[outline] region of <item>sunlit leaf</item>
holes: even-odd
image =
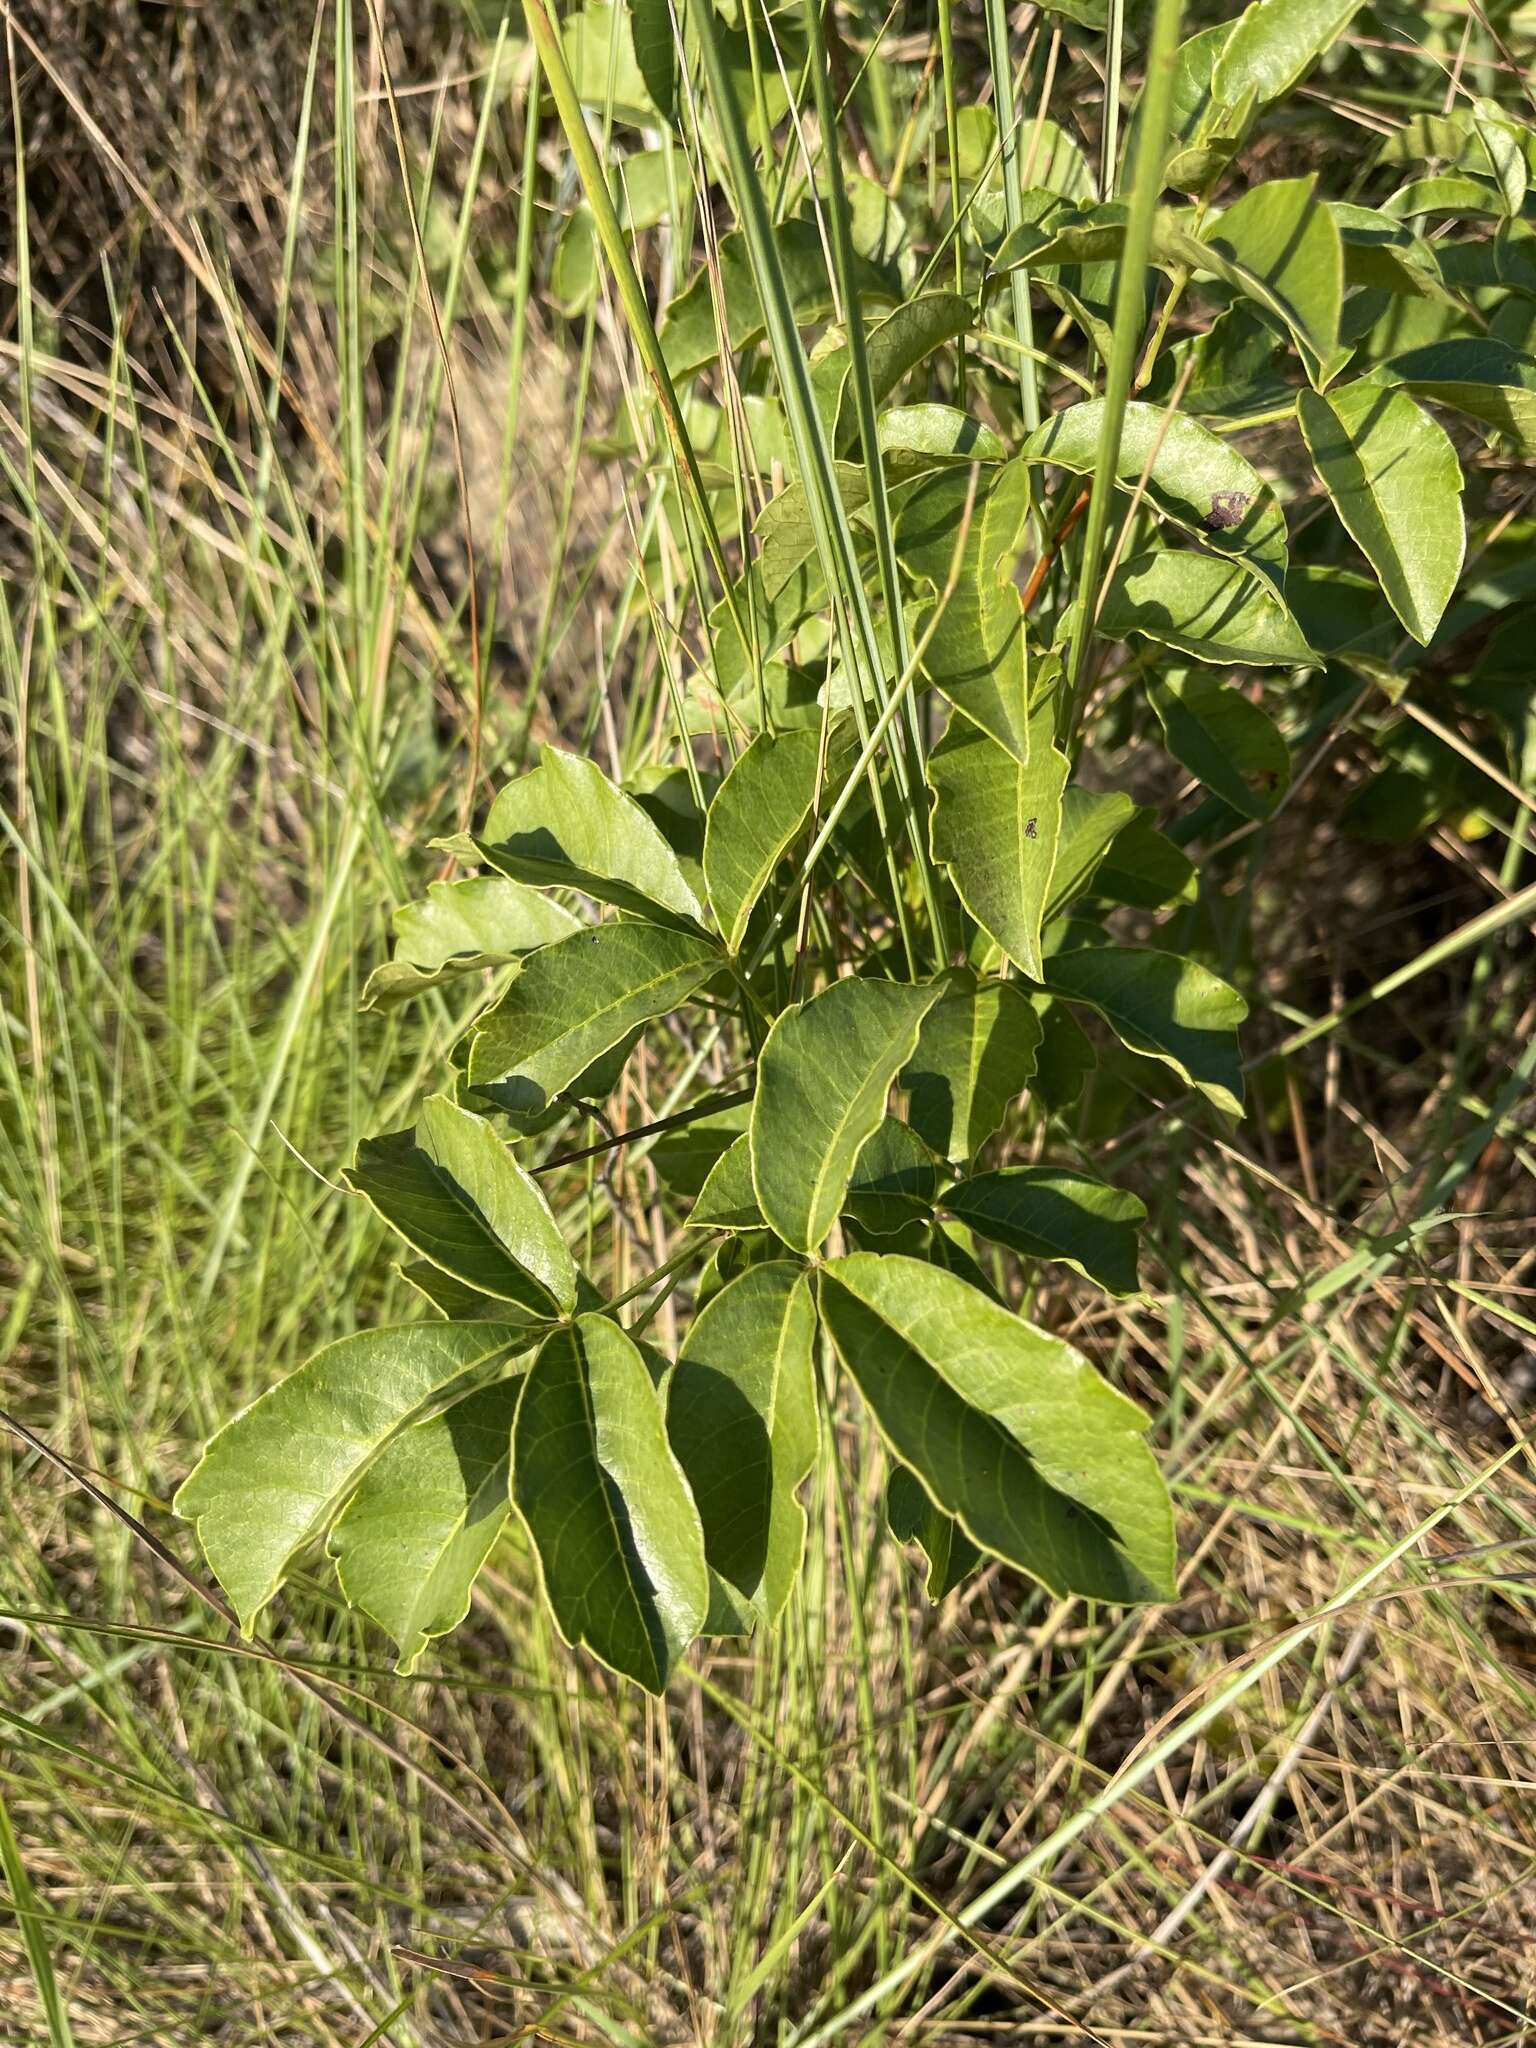
[[[1253,0],[1233,26],[1214,67],[1212,82],[1215,96],[1226,105],[1266,105],[1288,92],[1345,31],[1364,0]]]
[[[468,1613],[473,1582],[508,1517],[511,1431],[521,1380],[507,1380],[473,1393],[398,1434],[367,1471],[332,1531],[328,1544],[346,1600],[376,1620],[396,1642],[401,1672],[413,1670],[429,1640],[450,1632]]]
[[[529,1344],[524,1330],[493,1322],[426,1323],[360,1332],[327,1346],[220,1429],[176,1495],[175,1512],[194,1522],[205,1554],[246,1632],[279,1588],[296,1553],[325,1530],[373,1461],[396,1434],[458,1385],[485,1376]]]
[[[1127,404],[1116,472],[1122,483],[1133,487],[1146,475],[1146,495],[1166,516],[1219,552],[1245,556],[1282,586],[1288,558],[1285,519],[1273,491],[1247,459],[1197,421],[1134,399]],[[1103,400],[1072,404],[1054,415],[1026,442],[1025,453],[1029,459],[1054,463],[1078,474],[1091,475],[1096,467]]]
[[[1056,857],[1063,794],[1070,765],[1054,740],[1054,709],[1048,700],[1035,714],[1027,764],[965,718],[956,718],[929,758],[928,773],[935,800],[930,820],[933,857],[947,867],[964,905],[1021,971],[1038,979],[1042,968],[1041,932]]]
[[[1000,1126],[1010,1104],[1021,1095],[1034,1071],[1041,1026],[1028,999],[1016,985],[992,977],[982,981],[958,972],[950,975],[940,1000],[923,1019],[916,1051],[900,1078],[909,1093],[908,1121],[934,1152],[956,1164],[966,1163]]]
[[[1492,336],[1461,335],[1405,352],[1390,359],[1376,374],[1379,378],[1403,385],[1411,393],[1472,416],[1508,435],[1521,454],[1536,455],[1536,358]]]
[[[1111,946],[1089,947],[1053,955],[1045,979],[1050,992],[1099,1011],[1127,1048],[1165,1063],[1227,1114],[1242,1115],[1243,1079],[1236,1030],[1248,1012],[1246,1003],[1234,989],[1198,963],[1156,950]]]
[[[1303,394],[1299,411],[1302,428],[1317,471],[1345,527],[1370,562],[1390,603],[1408,632],[1423,645],[1430,640],[1459,577],[1465,549],[1465,526],[1459,497],[1464,483],[1454,447],[1444,430],[1404,391],[1372,382],[1357,382],[1325,396]]]
[[[668,1383],[667,1412],[670,1442],[690,1482],[703,1527],[706,1556],[713,1571],[770,1623],[780,1615],[800,1569],[807,1522],[797,1493],[810,1473],[819,1443],[813,1353],[816,1324],[814,1300],[802,1268],[779,1259],[752,1267],[724,1287],[693,1320]]]
[[[529,1317],[550,1319],[574,1307],[577,1275],[574,1260],[538,1186],[486,1120],[437,1095],[424,1104],[415,1130],[363,1141],[347,1180],[411,1246],[455,1279],[485,1295],[507,1301]]]
[[[729,952],[740,951],[752,910],[777,865],[807,823],[818,791],[822,741],[817,732],[757,735],[735,762],[711,804],[706,830],[704,865],[711,904]]]
[[[715,941],[647,924],[618,922],[579,932],[531,956],[500,1002],[483,1016],[471,1042],[468,1075],[470,1086],[487,1092],[515,1120],[535,1120],[599,1059],[651,1020],[670,1011],[721,970],[724,961]]]
[[[527,883],[568,888],[656,921],[698,927],[704,913],[670,846],[646,811],[630,796],[616,788],[595,763],[554,747],[545,747],[539,767],[508,784],[493,803],[482,836],[474,842],[479,856],[500,872]]]
[[[394,956],[371,974],[363,996],[363,1008],[386,1008],[462,974],[509,962],[576,929],[579,921],[552,898],[498,873],[430,884],[424,897],[401,906],[393,914]]]
[[[750,1127],[752,1178],[762,1215],[785,1243],[806,1254],[819,1248],[841,1209],[860,1151],[884,1117],[890,1087],[914,1051],[922,1020],[942,992],[937,984],[919,986],[845,978],[804,1003],[791,1006],[777,1018],[762,1048]]]
[[[1297,666],[1318,661],[1282,596],[1266,578],[1249,572],[1242,566],[1183,549],[1157,548],[1121,563],[1112,578],[1098,620],[1099,631],[1113,639],[1136,633],[1218,666]]]
[[[1036,1329],[946,1270],[907,1257],[855,1254],[824,1265],[819,1282],[820,1313],[846,1372],[854,1380],[895,1457],[914,1471],[935,1506],[958,1520],[973,1541],[1032,1575],[1057,1594],[1071,1592],[1118,1602],[1165,1597],[1172,1575],[1172,1518],[1163,1482],[1142,1438],[1147,1419],[1068,1345]]]
[[[920,634],[938,612],[922,658],[924,673],[971,720],[1020,761],[1027,760],[1030,741],[1028,667],[1021,595],[1013,579],[1031,503],[1028,467],[1012,462],[997,470],[974,492],[969,471],[941,471],[919,487],[904,505],[897,525],[896,548],[908,567],[941,595],[949,589],[947,602],[921,609],[914,624]]]
[[[671,1671],[704,1621],[711,1601],[702,1527],[693,1497],[667,1437],[662,1400],[639,1348],[616,1323],[603,1316],[584,1316],[545,1340],[524,1380],[513,1429],[513,1497],[538,1558],[543,1587],[562,1635],[654,1694],[663,1691]]]

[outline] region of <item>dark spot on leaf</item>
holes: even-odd
[[[1237,526],[1244,517],[1250,502],[1249,494],[1234,489],[1213,494],[1210,513],[1206,522],[1210,530],[1226,530]]]
[[[1031,817],[1026,823],[1024,836],[1030,840],[1038,839],[1036,817]]]

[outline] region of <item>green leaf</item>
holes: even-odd
[[[1505,342],[1490,336],[1458,335],[1394,356],[1376,374],[1379,379],[1404,385],[1411,393],[1470,415],[1508,435],[1522,455],[1536,454],[1536,359]]]
[[[929,823],[933,857],[948,868],[965,907],[1020,970],[1038,980],[1042,964],[1041,931],[1057,853],[1063,792],[1069,771],[1068,760],[1054,742],[1054,708],[1049,699],[1035,712],[1027,765],[966,719],[956,718],[928,760],[928,778],[935,800]]]
[[[1050,1166],[1023,1166],[978,1175],[951,1188],[942,1199],[944,1208],[976,1233],[1027,1258],[1058,1260],[1113,1294],[1126,1297],[1138,1292],[1138,1233],[1147,1213],[1141,1200],[1075,1169]]]
[[[964,536],[958,577],[921,660],[925,674],[965,715],[1020,761],[1027,760],[1030,740],[1028,671],[1022,598],[1013,578],[1031,505],[1028,465],[1018,461],[1002,467],[977,491],[968,527],[963,525],[970,491],[969,471],[941,471],[916,488],[897,521],[896,549],[909,568],[941,595],[948,583],[957,543]],[[927,606],[913,623],[923,631],[936,607]]]
[[[582,316],[596,299],[600,275],[597,233],[591,208],[579,202],[566,219],[559,233],[550,267],[548,292],[551,304],[563,318],[573,320]]]
[[[1007,235],[989,266],[989,282],[1017,268],[1043,269],[1119,259],[1123,250],[1129,208],[1122,202],[1111,202],[1099,205],[1074,206],[1058,203],[1034,221],[1025,220]]]
[[[757,659],[765,664],[787,644],[807,618],[827,608],[827,586],[819,558],[809,549],[772,592],[764,587],[761,557],[734,586],[733,597],[748,635],[744,642],[729,602],[724,596],[709,612],[708,623],[716,685],[722,693],[729,693],[754,671],[752,634],[755,626]]]
[[[602,1056],[656,1017],[665,1015],[721,970],[724,961],[715,941],[655,926],[620,921],[580,932],[532,955],[498,1004],[483,1016],[471,1042],[468,1078],[471,1087],[487,1092],[514,1121],[535,1120]]]
[[[711,1599],[702,1527],[686,1478],[668,1442],[662,1400],[639,1348],[617,1324],[603,1316],[585,1316],[546,1339],[524,1381],[513,1430],[513,1496],[539,1562],[544,1590],[563,1637],[656,1695],[664,1690],[671,1671],[705,1620]]]
[[[472,1585],[508,1516],[511,1431],[521,1380],[507,1380],[477,1391],[398,1434],[367,1471],[332,1531],[328,1545],[347,1601],[379,1623],[398,1645],[400,1672],[412,1672],[429,1640],[449,1633],[468,1614]]]
[[[1285,518],[1270,486],[1240,453],[1195,420],[1138,400],[1127,403],[1116,474],[1123,483],[1133,486],[1147,473],[1146,496],[1163,514],[1219,552],[1247,556],[1280,587],[1288,564]],[[1050,417],[1025,443],[1026,458],[1055,463],[1077,474],[1093,474],[1096,462],[1103,400],[1076,403]]]
[[[364,990],[363,1009],[388,1007],[462,974],[505,964],[578,928],[578,919],[553,900],[502,875],[496,874],[430,884],[425,897],[399,907],[393,915],[394,957],[372,973]]]
[[[668,122],[676,124],[679,77],[679,54],[674,37],[670,0],[629,0],[630,27],[635,64],[656,109]]]
[[[750,1126],[752,1177],[759,1206],[770,1227],[792,1248],[808,1255],[819,1248],[840,1211],[861,1150],[884,1116],[890,1087],[914,1051],[921,1021],[942,992],[937,984],[918,986],[858,979],[839,980],[805,1003],[792,1005],[775,1020],[762,1049]]]
[[[1066,1003],[1035,995],[1030,1001],[1043,1030],[1031,1090],[1048,1109],[1058,1114],[1071,1106],[1080,1097],[1086,1077],[1098,1064],[1093,1044]]]
[[[669,307],[659,335],[667,368],[674,379],[683,380],[715,360],[721,344],[709,272],[701,270]],[[796,324],[804,326],[825,319],[834,309],[834,297],[819,228],[813,220],[793,219],[779,223],[774,238]],[[720,289],[725,310],[727,350],[733,354],[761,342],[766,329],[746,236],[740,229],[722,236],[719,246]],[[882,273],[864,259],[854,259],[861,297],[890,305],[897,296]]]
[[[947,342],[970,330],[974,314],[969,300],[952,292],[929,292],[897,305],[885,318],[867,329],[866,356],[873,400],[878,407],[916,367]],[[811,375],[818,404],[835,449],[844,453],[857,442],[857,416],[850,382],[851,350],[846,342],[818,356]]]
[[[424,1259],[414,1259],[401,1263],[397,1269],[409,1285],[451,1322],[500,1320],[527,1326],[534,1331],[529,1342],[535,1342],[543,1330],[533,1326],[547,1324],[548,1318],[525,1318],[512,1312],[510,1304],[471,1287]]]
[[[1271,324],[1249,301],[1238,299],[1218,314],[1206,331],[1160,354],[1147,389],[1149,400],[1167,403],[1176,385],[1182,384],[1181,410],[1200,417],[1243,418],[1294,403],[1294,389],[1285,383],[1278,360],[1283,346]],[[1190,365],[1187,380],[1184,375],[1186,361]]]
[[[1064,794],[1061,834],[1045,914],[1047,923],[1088,891],[1116,836],[1138,816],[1138,806],[1123,791],[1093,792],[1072,785]]]
[[[1188,253],[1200,252],[1199,262],[1284,322],[1292,333],[1311,381],[1321,389],[1345,365],[1351,351],[1340,347],[1339,327],[1344,285],[1344,253],[1339,228],[1330,210],[1317,199],[1315,175],[1255,185],[1205,229]]]
[[[877,420],[877,441],[889,474],[896,479],[939,463],[1004,462],[1008,448],[994,430],[971,414],[947,404],[927,402],[886,409]]]
[[[415,1130],[363,1141],[346,1179],[411,1246],[449,1275],[482,1294],[510,1302],[533,1318],[548,1319],[569,1313],[575,1304],[577,1274],[574,1260],[540,1190],[487,1121],[440,1095],[425,1102]]]
[[[1443,285],[1433,245],[1407,228],[1381,213],[1347,203],[1330,201],[1326,208],[1338,226],[1343,244],[1345,285],[1452,303]]]
[[[1423,645],[1429,642],[1458,580],[1466,546],[1460,496],[1464,482],[1453,445],[1443,429],[1402,390],[1359,381],[1325,397],[1303,393],[1299,418],[1315,467],[1346,529],[1370,562],[1392,607],[1409,633]]]
[[[1172,755],[1242,816],[1260,820],[1270,816],[1290,782],[1290,753],[1283,737],[1262,708],[1206,669],[1148,675],[1144,684]]]
[[[759,733],[735,762],[711,804],[706,828],[704,866],[710,901],[728,950],[734,955],[741,950],[751,913],[778,863],[805,827],[817,795],[821,735],[807,730],[779,735]]]
[[[1359,10],[1363,0],[1253,0],[1232,28],[1213,70],[1212,85],[1216,99],[1228,107],[1246,103],[1258,108],[1284,96],[1340,36]]]
[[[656,118],[646,80],[636,62],[628,26],[628,9],[603,0],[587,0],[587,4],[560,26],[564,56],[583,106],[611,114],[614,119],[638,126],[650,126]]]
[[[1222,666],[1295,666],[1319,662],[1286,603],[1268,579],[1250,572],[1239,564],[1224,562],[1188,550],[1159,548],[1122,562],[1113,576],[1098,618],[1098,630],[1108,638],[1122,639],[1134,633],[1172,647],[1196,659]]]
[[[958,1519],[970,1539],[1030,1574],[1052,1591],[1123,1602],[1165,1597],[1172,1587],[1173,1519],[1161,1476],[1142,1438],[1146,1419],[1132,1402],[1108,1385],[1071,1346],[1030,1326],[946,1270],[906,1257],[856,1254],[824,1265],[818,1290],[823,1323],[894,1456],[914,1470],[935,1506]]]
[[[614,785],[595,763],[546,745],[539,767],[509,784],[496,799],[475,849],[484,861],[517,880],[538,885],[565,887],[655,921],[697,929],[703,923],[703,910],[660,830],[640,805]]]
[[[715,1165],[737,1137],[745,1134],[751,1098],[746,1093],[732,1101],[728,1095],[716,1096],[713,1108],[708,1098],[693,1105],[689,1121],[659,1136],[649,1156],[663,1185],[674,1195],[690,1200],[698,1195]]]
[[[1199,194],[1207,190],[1227,167],[1241,145],[1252,102],[1235,109],[1224,106],[1214,95],[1211,74],[1233,25],[1223,21],[1194,34],[1181,43],[1175,53],[1169,119],[1170,150],[1163,181],[1177,191]]]
[[[982,1553],[953,1518],[937,1509],[914,1472],[907,1466],[893,1462],[888,1478],[885,1501],[887,1525],[898,1543],[920,1547],[928,1561],[926,1591],[930,1599],[937,1602],[959,1585],[981,1560]]]
[[[295,1553],[323,1531],[385,1445],[458,1383],[486,1373],[527,1346],[527,1334],[515,1327],[493,1322],[428,1323],[360,1332],[327,1346],[223,1426],[175,1497],[175,1512],[196,1524],[200,1543],[246,1634],[280,1586]]]
[[[765,1227],[753,1182],[749,1133],[744,1131],[721,1155],[706,1177],[687,1220],[690,1227],[738,1229],[757,1229]]]
[[[845,1202],[845,1213],[864,1234],[887,1238],[901,1235],[915,1223],[926,1227],[931,1221],[930,1211],[944,1173],[935,1154],[911,1127],[888,1114],[860,1149]]]
[[[1458,220],[1479,217],[1495,218],[1502,212],[1502,201],[1497,186],[1485,179],[1465,174],[1445,173],[1411,182],[1389,197],[1380,209],[1389,217],[1406,219],[1444,213]]]
[[[1027,997],[1012,983],[991,978],[981,981],[957,971],[948,976],[939,1001],[923,1019],[915,1054],[899,1078],[909,1093],[908,1117],[912,1127],[940,1157],[958,1165],[968,1162],[1001,1124],[1010,1104],[1024,1091],[1034,1071],[1041,1026]]]
[[[1513,219],[1521,214],[1529,182],[1529,168],[1519,132],[1495,100],[1483,98],[1474,102],[1472,113],[1473,130],[1501,196],[1505,213]]]
[[[1105,945],[1056,954],[1049,962],[1046,984],[1051,993],[1098,1010],[1127,1048],[1165,1063],[1231,1117],[1242,1115],[1243,1081],[1236,1029],[1248,1012],[1246,1003],[1236,991],[1198,963],[1159,951]]]
[[[1116,834],[1109,851],[1093,875],[1092,894],[1110,901],[1151,910],[1176,902],[1194,902],[1198,896],[1197,871],[1187,856],[1153,824],[1151,810],[1141,809]]]
[[[783,1259],[752,1267],[727,1284],[694,1319],[669,1382],[666,1411],[670,1441],[693,1490],[704,1532],[705,1550],[711,1569],[770,1623],[778,1618],[799,1575],[807,1522],[797,1492],[812,1470],[819,1440],[813,1358],[817,1313],[803,1269]]]

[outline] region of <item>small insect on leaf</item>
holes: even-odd
[[[1221,531],[1229,530],[1240,525],[1250,502],[1250,494],[1236,490],[1222,490],[1213,495],[1207,524],[1210,529]]]

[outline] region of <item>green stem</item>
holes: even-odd
[[[1023,215],[1017,143],[1019,123],[1012,69],[1009,59],[1006,0],[985,0],[985,13],[995,105],[1001,151],[1005,214],[1010,233],[1022,225]],[[1010,286],[1016,334],[1026,350],[1033,350],[1034,340],[1032,312],[1027,275],[1021,270],[1011,273]],[[1029,353],[1021,359],[1020,388],[1023,419],[1026,430],[1031,432],[1040,422],[1038,385]]]
[[[1162,181],[1181,8],[1179,0],[1157,0],[1138,115],[1125,243],[1118,270],[1110,354],[1107,367],[1102,421],[1078,583],[1078,616],[1073,635],[1068,739],[1075,732],[1083,707],[1097,604],[1097,587],[1114,492],[1125,412],[1144,318],[1144,287]]]

